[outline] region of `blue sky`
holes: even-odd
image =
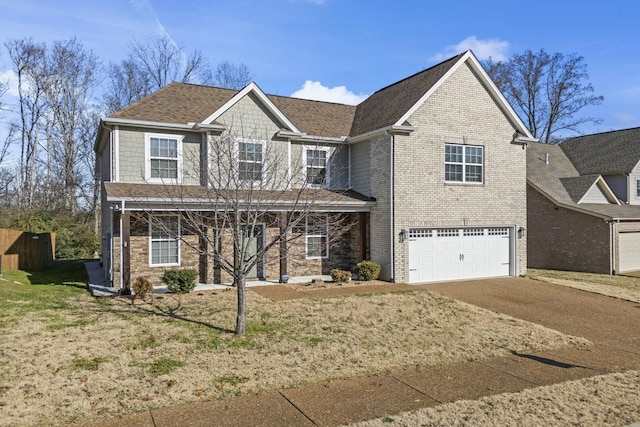
[[[575,53],[584,56],[596,94],[605,96],[604,104],[584,111],[586,115],[603,118],[602,124],[582,128],[587,133],[640,126],[640,36],[637,19],[640,14],[640,3],[631,0],[605,1],[540,0],[533,2],[487,0],[439,2],[408,0],[213,0],[199,1],[133,0],[0,0],[0,41],[28,36],[39,42],[76,37],[105,63],[123,60],[131,38],[146,39],[164,33],[189,50],[200,50],[213,65],[225,60],[246,63],[258,84],[266,93],[298,96],[353,103],[379,89],[469,48],[481,59],[491,55],[495,58],[507,57],[514,53],[543,48],[548,52]],[[0,54],[0,80],[10,79],[8,55],[3,48]],[[3,102],[11,104],[10,95]]]

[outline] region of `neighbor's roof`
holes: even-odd
[[[604,175],[630,173],[640,160],[640,127],[634,128],[595,134],[577,137],[566,140],[560,146],[578,171],[582,174],[597,174]]]
[[[577,203],[598,180],[602,176],[595,174],[581,176],[570,160],[565,154],[559,145],[536,143],[531,143],[527,148],[527,182],[556,204],[564,207],[607,219],[640,219],[640,205]],[[544,163],[546,155],[548,155],[549,164]]]

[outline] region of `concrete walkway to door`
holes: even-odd
[[[640,369],[640,304],[528,279],[506,278],[464,282],[433,284],[417,286],[395,285],[367,287],[366,292],[393,292],[413,290],[424,290],[440,294],[494,311],[543,325],[567,334],[585,337],[595,344],[584,348],[570,348],[496,358],[447,366],[403,370],[366,378],[334,381],[291,389],[272,390],[258,395],[212,401],[148,411],[106,421],[101,424],[94,421],[83,425],[110,426],[335,426],[391,415],[464,399],[476,399],[485,396],[568,381],[606,373]],[[329,298],[352,294],[353,288],[302,292],[309,298]],[[255,289],[268,298],[270,292],[279,300],[286,299],[286,291],[278,292],[279,285]]]

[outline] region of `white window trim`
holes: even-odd
[[[181,184],[183,181],[183,143],[184,135],[152,133],[145,133],[145,181],[152,183],[175,184]],[[163,178],[155,178],[151,177],[151,166],[150,143],[151,138],[160,138],[177,140],[177,179]]]
[[[309,216],[305,217],[305,253],[306,259],[329,259],[329,230],[328,215],[324,214],[318,214],[316,215],[309,215],[316,217],[324,217],[326,226],[324,235],[318,234],[308,234],[309,228],[308,222]],[[309,256],[309,244],[308,242],[310,237],[314,238],[317,237],[325,237],[326,243],[325,251],[326,255],[324,256]]]
[[[149,239],[149,267],[175,266],[181,266],[181,220],[179,215],[167,214],[156,214],[151,216],[149,223],[148,233]],[[176,217],[178,220],[178,234],[176,238],[178,251],[177,258],[178,259],[177,263],[165,263],[153,264],[153,247],[152,243],[155,241],[171,241],[168,239],[153,239],[152,235],[153,219],[155,217]],[[172,242],[175,239],[171,239]]]
[[[239,138],[236,139],[234,156],[235,158],[235,163],[237,167],[236,172],[236,177],[237,181],[246,184],[264,182],[265,178],[266,151],[266,140],[259,140]],[[242,143],[261,144],[262,150],[261,175],[260,180],[250,180],[240,179],[240,173],[239,144]],[[256,163],[255,161],[250,163]]]
[[[303,185],[312,188],[330,188],[330,153],[331,151],[329,147],[322,147],[316,146],[304,145],[302,151],[303,182]],[[307,183],[307,150],[311,150],[322,151],[326,152],[325,177],[324,184],[313,184]]]
[[[462,165],[462,181],[452,181],[446,179],[446,166],[444,171],[445,179],[445,183],[457,184],[472,185],[484,185],[485,169],[485,153],[484,146],[476,145],[457,144],[451,143],[446,143],[445,146],[451,146],[462,147],[462,162],[446,162],[446,147],[445,150],[445,158],[444,165],[450,164],[455,165]],[[468,147],[479,148],[482,150],[482,164],[472,163],[466,163],[466,150]],[[481,181],[466,181],[466,166],[468,165],[477,166],[481,166],[482,172]]]

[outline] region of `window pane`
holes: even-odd
[[[465,173],[466,175],[466,181],[469,182],[482,182],[482,166],[470,165],[466,165]]]
[[[466,147],[466,159],[465,159],[467,163],[482,164],[482,148],[480,147]]]
[[[448,181],[457,181],[462,182],[463,178],[462,173],[462,165],[450,164],[445,164],[445,180]]]
[[[319,236],[313,236],[307,238],[307,257],[327,257],[327,238]]]
[[[326,169],[322,168],[308,167],[307,170],[307,183],[314,185],[321,185],[325,182]]]
[[[445,162],[449,162],[462,163],[462,146],[449,145],[445,145]]]
[[[323,215],[318,216],[309,216],[307,219],[307,235],[318,235],[327,236],[327,217]]]

